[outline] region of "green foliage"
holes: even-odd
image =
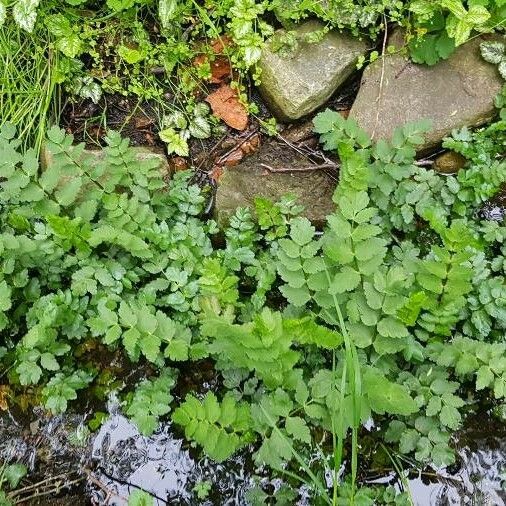
[[[441,12],[434,14],[429,20],[421,23],[418,29],[424,32],[421,36],[413,38],[408,45],[411,57],[414,62],[433,65],[442,59],[447,59],[453,52],[455,48],[455,40],[448,33],[445,29],[445,18]],[[411,3],[411,9],[416,11],[417,2]]]
[[[339,185],[334,197],[339,210],[328,218],[328,228],[320,241],[328,282],[320,275],[318,284],[304,279],[302,286],[310,285],[300,304],[325,307],[325,298],[311,292],[322,286],[332,289],[346,310],[347,326],[357,345],[368,351],[371,346],[378,355],[395,354],[411,362],[413,369],[396,372],[391,363],[386,370],[397,376],[394,380],[410,389],[405,394],[408,401],[414,396],[415,406],[400,419],[391,422],[385,438],[390,442],[398,442],[402,453],[415,452],[416,459],[444,465],[454,462],[454,455],[449,447],[451,432],[459,428],[462,422],[465,403],[457,391],[470,380],[476,381],[476,390],[491,389],[497,399],[502,397],[502,367],[499,358],[503,344],[487,343],[484,347],[474,338],[503,340],[504,318],[503,290],[504,278],[498,279],[493,273],[493,265],[500,269],[500,262],[494,256],[498,251],[483,244],[503,241],[500,224],[480,224],[476,219],[480,205],[499,190],[504,181],[504,160],[496,154],[504,151],[504,127],[502,121],[475,132],[456,132],[443,144],[467,157],[468,166],[455,176],[443,177],[415,164],[415,149],[428,125],[408,125],[396,131],[391,141],[380,141],[373,146],[355,124],[330,111],[326,111],[315,117],[315,128],[326,148],[339,151],[342,166]],[[378,262],[370,271],[363,267],[360,244],[364,235],[355,217],[367,212],[367,237],[382,239],[372,258]],[[366,395],[380,382],[367,380],[368,372],[364,369],[361,387]],[[432,232],[431,244],[424,244],[418,233],[423,222]],[[353,267],[333,285],[331,272],[336,266],[340,275],[346,266]],[[417,365],[428,359],[446,368],[452,367],[453,382],[447,372],[432,365]],[[291,265],[285,256],[286,250],[281,243],[282,274]],[[383,397],[379,405],[391,413],[392,408]],[[385,249],[394,236],[397,244],[390,252]],[[371,243],[365,251],[375,250]],[[464,332],[474,339],[462,337]]]
[[[54,412],[64,411],[68,401],[76,398],[76,390],[85,387],[91,380],[94,371],[86,365],[84,371],[72,371],[79,366],[72,342],[96,337],[107,347],[123,349],[133,362],[142,358],[160,365],[167,359],[178,361],[187,359],[191,349],[192,332],[185,324],[197,321],[199,288],[197,267],[212,250],[208,233],[214,228],[212,223],[204,224],[198,218],[204,200],[197,188],[188,184],[188,174],[179,174],[167,192],[156,158],[139,160],[134,150],[113,131],[109,134],[103,160],[83,152],[83,145],[72,146],[72,137],[55,128],[50,130],[46,144],[48,165],[41,172],[34,151],[19,152],[14,128],[5,124],[0,133],[0,219],[2,226],[0,245],[3,260],[0,273],[0,329],[9,328],[17,337],[6,342],[13,381],[22,385],[38,384],[52,378],[42,392],[46,407]]]
[[[27,475],[28,471],[27,467],[23,464],[19,463],[8,464],[5,461],[0,468],[0,506],[14,506],[14,500],[10,495],[8,491],[12,491],[17,488],[23,478]]]
[[[86,388],[92,380],[93,376],[83,371],[78,370],[67,376],[62,373],[55,374],[48,382],[42,391],[43,398],[45,407],[54,414],[65,412],[67,410],[68,402],[77,399],[77,391]]]
[[[255,372],[255,375],[271,388],[282,384],[285,374],[292,369],[299,357],[298,353],[291,348],[293,337],[284,329],[281,314],[265,307],[260,314],[254,317],[252,322],[239,325],[231,323],[223,318],[207,318],[203,321],[202,335],[213,338],[208,347],[209,351],[218,358],[218,367],[226,368],[237,367],[243,367]]]
[[[128,500],[128,506],[151,506],[155,504],[155,499],[147,492],[143,490],[136,489],[129,495]]]
[[[506,46],[504,42],[482,42],[480,46],[481,53],[484,59],[488,62],[494,64],[498,66],[498,70],[502,77],[506,80]]]
[[[176,373],[170,369],[166,369],[161,372],[159,377],[153,380],[144,380],[136,389],[128,403],[128,407],[126,413],[135,423],[143,435],[149,436],[156,430],[160,417],[167,414],[170,410],[170,403],[174,400],[170,393],[171,389],[175,386],[176,380]]]
[[[204,480],[198,482],[193,489],[193,491],[196,495],[199,500],[203,500],[207,498],[212,488],[212,482],[209,480]]]
[[[505,9],[502,0],[494,0],[487,2],[464,2],[460,0],[414,0],[409,3],[409,9],[414,16],[414,26],[416,30],[416,37],[409,42],[410,53],[414,61],[431,65],[442,59],[446,59],[453,51],[456,46],[460,46],[470,38],[473,31],[482,32],[489,32],[504,23]]]
[[[20,482],[26,475],[28,471],[26,466],[20,463],[17,463],[6,465],[5,462],[1,469],[0,476],[0,487],[3,488],[3,484],[6,482],[10,489],[14,489],[18,486]]]
[[[185,438],[219,463],[249,444],[255,465],[268,467],[273,474],[287,473],[308,484],[317,502],[403,504],[405,497],[386,489],[355,489],[358,460],[358,436],[361,425],[374,420],[378,437],[423,464],[447,465],[456,461],[451,438],[482,398],[503,402],[506,395],[505,331],[506,325],[506,228],[502,222],[482,222],[479,208],[504,185],[504,120],[479,130],[454,132],[443,144],[466,157],[466,167],[455,175],[441,175],[416,163],[416,150],[429,126],[426,121],[397,128],[392,139],[373,143],[356,123],[328,110],[316,115],[315,126],[325,147],[338,153],[341,162],[340,179],[333,197],[336,207],[320,232],[304,217],[292,197],[275,204],[259,198],[254,211],[239,208],[224,231],[219,248],[210,242],[218,227],[212,220],[200,220],[205,197],[190,182],[190,174],[178,173],[167,186],[154,159],[141,159],[117,133],[109,133],[103,157],[92,156],[56,127],[48,132],[46,164],[42,171],[33,150],[21,150],[14,129],[7,124],[0,130],[0,329],[3,339],[2,362],[14,391],[33,389],[50,411],[59,412],[108,367],[80,350],[90,343],[160,372],[125,396],[125,412],[146,436],[155,432],[160,418],[170,413],[172,422],[184,430]],[[171,410],[178,368],[183,372],[203,358],[218,372],[216,391],[200,395],[192,391]],[[351,483],[336,479],[344,459],[344,446],[351,431]],[[332,498],[319,474],[324,462],[336,478]],[[251,501],[270,500],[265,492],[255,488]],[[288,489],[276,500],[293,502],[293,491]]]
[[[218,462],[225,460],[247,443],[251,441],[250,424],[250,410],[249,405],[242,403],[237,403],[233,397],[226,395],[220,403],[212,392],[208,392],[202,401],[190,394],[186,398],[184,402],[175,410],[172,416],[172,421],[184,428],[186,438],[199,444],[204,450],[206,454]]]

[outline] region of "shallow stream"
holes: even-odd
[[[109,416],[95,435],[88,435],[84,416],[68,414],[60,417],[45,418],[42,411],[35,410],[29,424],[20,424],[14,418],[3,417],[0,429],[0,458],[23,461],[32,471],[32,483],[46,481],[46,485],[40,485],[35,489],[40,493],[51,491],[22,504],[73,505],[126,505],[129,494],[140,488],[154,495],[156,505],[215,505],[226,506],[247,504],[244,493],[254,484],[248,450],[219,465],[205,459],[196,459],[192,450],[171,431],[170,424],[164,423],[152,437],[142,436],[133,424],[119,412],[116,404],[109,407]],[[488,417],[483,419],[473,419],[467,428],[460,433],[457,443],[459,461],[454,469],[442,470],[427,469],[422,472],[412,472],[408,480],[415,506],[477,505],[506,505],[506,490],[503,486],[503,480],[506,476],[506,428]],[[398,483],[395,472],[384,471],[368,478],[367,483]],[[208,498],[201,501],[196,498],[194,486],[207,480],[212,484]],[[280,484],[279,480],[265,481],[261,485],[272,493]],[[19,500],[33,496],[33,491],[28,488],[26,493],[19,496]],[[308,505],[312,503],[303,497],[297,504]],[[60,493],[55,492],[55,483],[60,483]]]

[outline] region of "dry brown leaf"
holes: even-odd
[[[222,164],[226,166],[231,167],[236,165],[243,159],[244,155],[243,151],[240,149],[233,149],[221,162]]]
[[[223,52],[224,48],[232,44],[232,39],[230,36],[226,35],[219,38],[213,40],[210,44],[212,49],[215,54],[220,54]]]
[[[237,130],[243,130],[247,127],[248,121],[248,113],[244,105],[239,100],[238,93],[227,84],[223,84],[219,89],[209,95],[206,100],[210,105],[214,115],[223,120],[229,126]]]
[[[182,157],[178,156],[176,156],[169,159],[169,165],[172,171],[174,172],[186,170],[188,169],[188,163],[186,159]]]
[[[210,82],[214,84],[218,84],[228,79],[232,79],[232,71],[229,60],[225,57],[221,56],[211,63],[211,77]]]
[[[140,129],[145,128],[148,126],[152,125],[155,121],[153,119],[143,115],[141,116],[137,116],[135,119],[135,128]]]
[[[233,75],[229,60],[223,56],[217,56],[214,60],[210,65],[211,72],[211,76],[208,81],[213,84],[219,84],[228,79],[232,79]],[[205,55],[198,55],[194,60],[194,65],[199,66],[207,62],[209,58]]]
[[[257,150],[260,145],[260,137],[257,132],[257,134],[253,135],[250,139],[243,143],[240,148],[245,155],[251,154]]]
[[[218,182],[220,178],[223,173],[223,169],[222,167],[218,165],[214,165],[212,169],[209,174],[211,179],[217,182]]]
[[[222,56],[223,50],[232,43],[232,39],[228,36],[224,36],[219,39],[215,39],[210,43],[210,47],[216,56],[210,64],[211,72],[210,83],[215,84],[219,84],[224,81],[233,77],[232,70],[229,59],[225,56]],[[195,66],[199,66],[209,61],[209,57],[206,54],[202,54],[193,59],[193,63]]]

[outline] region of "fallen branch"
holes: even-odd
[[[9,493],[8,498],[15,504],[25,504],[32,500],[50,495],[58,494],[63,489],[69,488],[83,481],[85,479],[84,475],[73,480],[69,480],[69,474],[63,473],[58,475],[47,478],[41,481],[18,489]]]
[[[274,168],[266,164],[262,163],[259,165],[273,173],[278,172],[306,172],[326,169],[331,168],[337,168],[340,166],[335,163],[327,163],[316,165],[309,166],[305,167],[301,167],[285,168],[287,167]]]
[[[128,499],[123,497],[109,488],[105,485],[97,478],[93,474],[90,469],[84,469],[84,473],[86,474],[88,480],[102,490],[106,495],[104,500],[104,504],[108,504],[111,497],[116,497],[121,500],[126,502]]]

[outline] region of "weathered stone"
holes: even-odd
[[[144,147],[133,147],[136,153],[136,157],[140,161],[152,158],[157,158],[160,162],[160,168],[163,175],[170,176],[172,172],[166,156],[161,150]],[[51,164],[52,156],[51,152],[43,144],[40,154],[40,161],[42,170],[44,170]],[[103,159],[104,151],[100,149],[95,150],[84,150],[83,155],[84,156],[90,155],[96,158],[97,163]]]
[[[317,225],[321,226],[325,222],[325,217],[333,211],[335,207],[332,201],[332,196],[337,183],[336,175],[322,170],[300,171],[311,165],[306,158],[286,146],[272,142],[261,147],[259,151],[235,167],[226,169],[220,180],[216,196],[215,217],[221,226],[225,226],[238,207],[253,207],[255,198],[262,197],[275,201],[279,201],[281,197],[287,194],[291,194],[297,197],[297,202],[305,207],[304,215]],[[283,169],[288,167],[295,170],[291,172],[276,172],[275,169]],[[266,164],[274,170],[270,171],[260,164]]]
[[[364,42],[346,35],[333,31],[329,31],[320,42],[312,43],[300,42],[298,48],[294,54],[289,56],[283,56],[268,49],[264,49],[259,65],[261,72],[261,80],[260,91],[266,102],[276,116],[283,121],[292,121],[300,118],[312,112],[327,101],[333,93],[353,72],[358,57],[366,52],[366,46]],[[299,36],[322,29],[323,25],[316,21],[308,21],[294,29]]]
[[[464,167],[467,161],[462,155],[453,151],[449,151],[440,155],[435,159],[434,164],[434,169],[438,172],[442,174],[454,174]]]
[[[454,129],[466,126],[479,126],[491,120],[496,113],[494,99],[501,89],[503,83],[496,66],[484,61],[480,53],[479,44],[485,40],[493,39],[495,36],[483,36],[475,38],[459,47],[449,59],[440,62],[433,66],[419,65],[411,62],[401,54],[386,55],[384,59],[380,58],[365,69],[358,95],[349,115],[375,139],[390,138],[395,128],[409,121],[416,121],[427,118],[432,120],[432,129],[420,151],[434,147]],[[399,47],[402,43],[402,32],[396,31],[389,40],[389,44]]]

